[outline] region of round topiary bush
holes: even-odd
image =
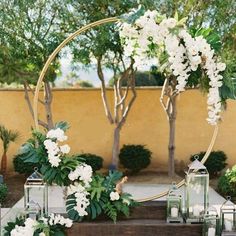
[[[103,166],[103,158],[94,154],[89,153],[86,153],[82,154],[78,154],[76,157],[81,161],[91,166],[94,172],[95,171],[100,170]]]
[[[121,164],[126,168],[132,172],[136,173],[145,168],[150,164],[151,160],[151,154],[152,154],[150,150],[144,147],[146,146],[143,145],[124,145],[121,149],[120,151],[119,158]]]
[[[205,165],[208,171],[210,176],[217,176],[221,170],[222,171],[227,165],[226,161],[227,159],[227,158],[226,154],[222,151],[212,151],[209,156],[204,165]],[[205,154],[205,152],[201,152],[191,156],[190,159],[192,161],[194,160],[196,156],[200,157],[198,159],[200,162],[203,158]]]
[[[22,174],[29,175],[33,173],[34,172],[34,168],[37,167],[39,169],[40,169],[40,165],[38,164],[28,162],[24,162],[22,159],[23,155],[21,154],[19,154],[15,156],[13,160],[14,170],[19,173]]]
[[[8,193],[8,189],[6,185],[7,184],[2,183],[1,185],[0,183],[0,203],[3,203],[6,198]]]

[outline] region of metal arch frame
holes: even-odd
[[[106,18],[89,24],[81,28],[66,38],[53,52],[49,57],[44,66],[41,72],[36,86],[33,104],[34,122],[36,131],[37,130],[39,130],[38,113],[38,101],[40,88],[44,79],[44,78],[49,66],[54,59],[61,50],[63,48],[76,37],[87,30],[88,30],[94,27],[108,23],[113,23],[118,21],[120,20],[116,17],[112,17],[110,18]],[[207,159],[208,158],[213,147],[218,133],[218,125],[215,125],[214,131],[209,145],[206,153],[203,158],[201,162],[204,164]],[[139,202],[143,202],[157,199],[165,196],[168,194],[168,190],[163,192],[146,198],[136,200]],[[185,184],[185,180],[184,179],[178,183],[177,186],[179,188]]]

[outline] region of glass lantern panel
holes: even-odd
[[[187,177],[187,201],[186,203],[189,215],[193,217],[199,217],[204,211],[208,206],[208,193],[209,179],[209,175],[207,174],[190,173]]]
[[[42,186],[32,185],[26,185],[25,188],[25,204],[26,206],[29,202],[33,201],[39,205],[41,209],[43,214],[47,214],[48,209],[47,202],[47,186],[43,185]]]
[[[234,211],[229,211],[227,212],[222,212],[222,228],[224,231],[228,231],[231,232],[236,230],[235,220],[236,216],[236,212]]]
[[[170,199],[166,200],[168,201],[168,217],[173,217],[171,218],[179,217],[181,213],[181,199],[177,199],[177,198],[175,199]]]

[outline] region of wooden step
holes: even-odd
[[[92,222],[76,223],[67,231],[67,235],[74,236],[80,235],[81,236],[141,236],[173,236],[201,236],[202,232],[202,226],[195,224],[174,224],[166,223],[166,221],[141,219],[134,219],[132,220],[124,220],[118,221],[115,225],[113,222],[109,221]]]
[[[129,218],[121,217],[118,220],[116,224],[115,224],[110,220],[103,216],[100,217],[94,221],[89,222],[75,223],[73,225],[70,229],[67,230],[67,235],[74,236],[80,235],[81,236],[146,236],[201,236],[202,230],[202,225],[196,224],[186,224],[166,223],[166,201],[152,201],[143,203],[139,206],[133,209]]]

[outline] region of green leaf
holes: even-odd
[[[178,17],[179,19],[178,13],[176,10],[174,17],[174,18],[178,23]]]
[[[145,7],[143,5],[139,5],[138,9],[132,11],[131,13],[122,15],[119,17],[120,19],[130,24],[132,24],[139,18],[143,15],[144,15],[145,11]]]
[[[68,130],[70,128],[70,124],[69,126],[68,122],[62,121],[58,122],[55,124],[55,129],[58,128],[62,129],[64,131]]]
[[[179,21],[178,21],[177,25],[179,26],[183,26],[186,22],[188,19],[188,17],[185,17],[183,18]]]
[[[93,178],[91,183],[90,184],[90,188],[87,190],[89,191],[91,195],[91,199],[93,200],[96,196],[96,199],[98,202],[101,196],[102,192],[103,192],[107,189],[103,186],[104,177],[97,175],[96,174]]]

